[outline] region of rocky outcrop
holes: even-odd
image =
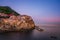
[[[7,31],[24,31],[31,30],[35,28],[35,26],[34,22],[30,16],[24,15],[17,16],[13,15],[13,16],[8,17],[10,18],[4,18],[0,20],[0,30]]]
[[[21,15],[16,12],[9,7],[7,6],[0,6],[0,32],[3,31],[3,32],[8,31],[27,31],[32,30],[36,27],[35,26],[33,19],[29,16],[27,15]]]

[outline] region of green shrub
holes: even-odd
[[[19,15],[19,14],[9,7],[7,6],[0,6],[0,13],[11,14],[12,13],[14,15]]]

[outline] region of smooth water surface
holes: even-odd
[[[60,40],[60,27],[40,27],[44,29],[44,31],[42,32],[40,32],[35,29],[33,31],[25,33],[17,32],[10,32],[4,33],[0,33],[0,40]]]

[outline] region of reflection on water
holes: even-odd
[[[41,32],[37,31],[39,30],[34,29],[33,31],[24,33],[23,31],[23,33],[19,32],[12,32],[4,33],[0,33],[0,40],[60,40],[60,35],[59,37],[60,31],[59,32],[60,28],[55,28],[57,27],[51,28],[53,27],[49,28],[51,27],[41,27],[44,28],[45,31]]]
[[[24,33],[18,32],[10,32],[6,33],[1,33],[0,36],[0,40],[29,40],[27,39],[31,40],[31,36],[30,38],[31,35],[31,32],[25,32],[27,33],[22,32]]]

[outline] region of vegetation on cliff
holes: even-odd
[[[9,15],[10,14],[16,15],[16,16],[20,14],[16,12],[8,6],[0,6],[0,13],[4,13]]]

